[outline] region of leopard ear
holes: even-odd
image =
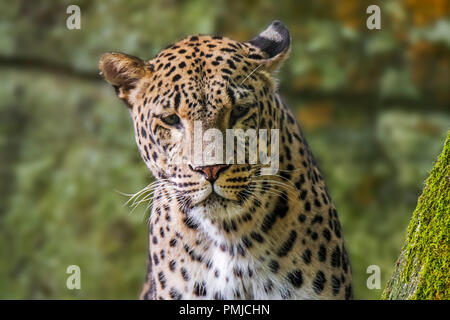
[[[250,54],[249,58],[257,60],[258,63],[263,65],[267,71],[272,72],[278,69],[289,55],[291,39],[289,31],[281,21],[275,20],[262,32],[248,42],[253,46],[258,48],[261,52],[263,56],[262,57],[257,54]]]
[[[120,53],[104,53],[100,59],[99,63],[100,75],[109,83],[115,87],[119,98],[126,99],[131,89],[134,89],[138,81],[143,78],[151,72],[151,65],[136,57]]]

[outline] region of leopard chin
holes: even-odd
[[[237,204],[240,202],[237,200],[227,198],[219,194],[214,191],[212,191],[204,200],[196,205],[201,206],[209,209],[213,209],[219,207],[227,208],[227,204],[228,205],[232,203]]]

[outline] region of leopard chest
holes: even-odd
[[[280,244],[267,238],[263,242],[257,238],[253,240],[251,247],[243,249],[240,242],[227,242],[222,239],[205,236],[203,228],[214,229],[213,225],[197,225],[186,221],[178,211],[176,215],[167,208],[152,213],[150,235],[151,274],[153,278],[153,285],[156,299],[282,299],[291,298],[310,299],[316,295],[311,288],[294,282],[304,279],[293,280],[293,275],[288,275],[283,269],[289,269],[289,260],[285,259],[284,264],[281,269],[276,258],[276,250]]]
[[[288,298],[290,293],[283,278],[275,276],[264,261],[259,260],[256,256],[250,255],[243,257],[238,254],[234,248],[211,243],[207,245],[197,245],[178,240],[172,242],[173,250],[167,250],[165,261],[160,260],[161,249],[155,246],[151,249],[153,256],[158,258],[153,258],[153,275],[155,279],[156,298],[173,299],[275,299]]]

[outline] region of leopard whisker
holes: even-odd
[[[298,194],[298,190],[290,185],[287,184],[282,182],[271,179],[263,179],[265,180],[259,179],[252,179],[252,182],[256,182],[265,183],[271,184],[273,186],[284,187],[287,192],[289,192],[294,196],[296,196]]]
[[[270,189],[264,189],[264,187],[260,186],[259,186],[252,187],[251,191],[263,191],[266,193],[271,194],[278,197],[282,197],[283,199],[288,200],[286,194],[278,190]]]

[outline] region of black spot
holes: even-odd
[[[348,266],[348,258],[347,253],[344,247],[343,250],[341,257],[342,255],[342,265],[344,272],[347,272]]]
[[[336,220],[338,219],[334,220],[334,231],[335,235],[339,238],[341,238],[341,230],[340,225],[338,220]]]
[[[204,282],[195,282],[194,287],[194,289],[193,293],[198,296],[206,296],[207,292],[206,287],[206,283]]]
[[[172,81],[174,82],[178,81],[181,77],[182,76],[178,74],[176,75],[172,78]]]
[[[324,262],[326,259],[326,247],[324,245],[320,245],[318,252],[318,257],[319,261]]]
[[[319,200],[317,199],[315,199],[314,202],[315,206],[320,208],[321,206],[321,204]]]
[[[233,270],[234,275],[240,278],[242,278],[243,274],[243,270],[241,268],[235,267]]]
[[[224,296],[219,292],[215,292],[214,295],[214,299],[217,300],[225,300]]]
[[[161,285],[161,288],[164,289],[165,289],[166,285],[166,278],[163,272],[162,271],[158,273],[158,279]]]
[[[147,136],[147,134],[144,128],[142,126],[141,130],[141,134],[143,138],[146,138]]]
[[[148,149],[146,145],[144,145],[144,148],[146,159],[149,159]]]
[[[276,273],[278,272],[280,267],[279,263],[275,260],[271,260],[268,265],[269,268],[271,272]]]
[[[287,255],[292,248],[297,238],[297,232],[294,230],[292,230],[288,238],[282,245],[278,252],[278,256],[281,257],[283,257]]]
[[[264,289],[266,293],[270,293],[271,292],[273,288],[273,284],[271,280],[268,280],[264,285]]]
[[[179,92],[177,92],[174,98],[174,106],[175,110],[178,110],[180,102],[180,97],[181,97]]]
[[[286,172],[282,172],[281,171],[280,176],[286,180],[290,180],[291,178],[291,174]],[[281,162],[283,162],[282,160]]]
[[[236,52],[236,49],[228,48],[221,48],[220,51],[227,52]]]
[[[189,246],[185,244],[184,247],[185,250],[189,255],[193,261],[197,261],[202,262],[203,260],[202,256],[200,254],[196,254],[193,248],[192,250]]]
[[[340,267],[341,263],[341,251],[339,247],[340,246],[336,246],[334,250],[331,255],[331,266],[336,268]]]
[[[173,66],[166,75],[166,77],[170,76],[175,70],[176,68],[177,67]],[[167,64],[170,66],[170,63]]]
[[[295,288],[299,288],[302,286],[303,282],[303,278],[302,271],[300,270],[296,270],[287,274],[287,277],[291,283]]]
[[[328,203],[328,201],[324,193],[320,194],[322,195],[322,199],[325,205],[329,204]]]
[[[261,55],[257,54],[252,54],[247,57],[251,59],[256,59],[258,60],[263,58]]]
[[[299,152],[302,156],[306,153],[305,152],[303,148],[301,147],[300,147]],[[300,138],[296,136],[296,137],[301,143],[301,139]]]
[[[324,237],[327,241],[330,241],[331,239],[331,233],[328,228],[325,228],[322,233]]]
[[[264,241],[264,239],[259,233],[253,232],[250,233],[251,238],[260,243],[263,243]]]
[[[299,222],[303,223],[304,221],[305,223],[306,217],[304,214],[300,213],[298,217]]]
[[[235,221],[233,220],[231,220],[231,227],[233,231],[237,231],[237,225]]]
[[[307,249],[303,252],[302,257],[302,258],[305,264],[309,264],[311,261],[311,256],[312,254],[310,250],[308,249]]]
[[[187,217],[185,217],[184,216],[183,221],[188,228],[195,230],[197,230],[199,226],[191,219]]]
[[[180,271],[184,280],[187,281],[189,281],[190,277],[190,276],[187,270],[183,267],[182,267]]]
[[[245,247],[250,248],[254,245],[253,244],[251,240],[246,236],[243,236],[242,239],[242,241]]]
[[[300,179],[296,184],[297,189],[301,189],[300,188],[306,181],[305,176],[303,173],[300,175]],[[305,189],[306,193],[308,192]]]
[[[352,299],[353,298],[353,294],[352,287],[353,286],[350,285],[346,286],[345,291],[345,299],[348,300]]]
[[[258,208],[262,206],[260,205],[262,205],[260,200],[256,198],[253,200],[253,206]]]
[[[337,296],[339,294],[341,283],[339,279],[333,275],[331,280],[332,282],[332,291],[334,296]]]
[[[245,257],[246,253],[246,252],[244,248],[241,244],[237,244],[236,249],[237,247],[237,251],[241,256]]]
[[[182,294],[178,292],[175,288],[171,288],[169,292],[170,297],[175,300],[181,300],[182,298]]]
[[[228,61],[226,61],[230,68],[232,69],[236,69],[236,66],[232,60],[228,59],[226,60]]]
[[[311,205],[309,201],[306,201],[304,207],[306,211],[310,211],[311,209]]]
[[[318,215],[315,215],[311,222],[311,224],[315,224],[316,223],[321,224],[323,221],[323,217],[321,215],[317,214]]]
[[[223,221],[223,224],[222,225],[225,232],[229,233],[230,231],[230,226],[227,221]]]
[[[316,294],[320,294],[323,291],[325,283],[326,283],[326,279],[325,275],[322,271],[318,271],[313,282],[313,287]]]
[[[277,217],[281,219],[285,217],[289,209],[286,199],[287,199],[287,195],[284,191],[278,198],[276,205],[272,212],[268,214],[264,217],[263,222],[261,226],[261,230],[265,233],[267,233],[272,227],[276,221]]]
[[[301,190],[300,196],[301,200],[305,200],[308,192],[307,190]]]
[[[156,253],[153,253],[153,261],[155,265],[158,265],[159,263],[159,259]]]
[[[227,96],[228,94],[231,104],[231,105],[235,105],[235,98],[233,90],[228,86],[226,90],[227,92]]]
[[[175,260],[171,260],[169,263],[169,268],[172,272],[175,271],[176,266],[176,262]]]

